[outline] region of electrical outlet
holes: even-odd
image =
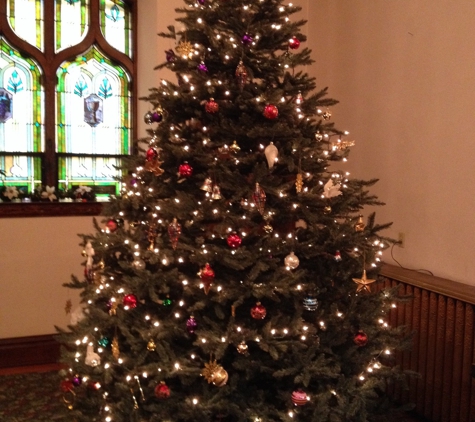
[[[398,246],[402,248],[406,247],[405,246],[405,233],[403,232],[399,232],[398,235]]]

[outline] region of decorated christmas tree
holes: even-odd
[[[159,69],[166,68],[176,73],[176,81],[162,81],[146,98],[151,107],[144,117],[150,131],[141,153],[132,158],[120,197],[111,199],[93,235],[84,235],[85,280],[74,279],[66,286],[81,290],[82,305],[61,337],[65,344],[63,359],[67,366],[61,386],[73,421],[263,421],[384,421],[390,412],[386,388],[403,376],[390,360],[393,353],[403,342],[400,330],[387,326],[387,315],[397,298],[395,290],[384,290],[377,279],[378,261],[389,240],[380,234],[389,224],[376,225],[374,213],[363,219],[364,207],[382,204],[367,189],[376,182],[352,179],[342,168],[354,141],[333,125],[331,108],[337,102],[327,97],[327,89],[316,90],[315,80],[301,69],[312,62],[301,28],[306,22],[291,20],[299,8],[276,0],[185,0],[185,6],[177,10],[180,29],[161,34],[176,46],[168,51]]]

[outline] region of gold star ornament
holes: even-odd
[[[358,285],[357,288],[356,293],[363,291],[371,292],[370,285],[372,283],[376,281],[376,279],[368,279],[366,275],[366,270],[363,270],[363,273],[361,278],[360,279],[356,278],[353,278],[353,281]]]

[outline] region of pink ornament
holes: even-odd
[[[242,243],[242,239],[238,236],[236,232],[233,232],[228,236],[227,241],[228,246],[234,249],[238,248],[241,244]]]
[[[263,114],[265,118],[272,120],[277,118],[278,116],[278,109],[275,105],[269,104],[267,104],[264,109]]]
[[[255,188],[253,195],[253,200],[260,214],[263,214],[266,200],[266,195],[264,191],[260,186],[259,183],[256,183]]]
[[[303,391],[299,389],[293,392],[291,398],[292,398],[292,402],[297,406],[301,406],[307,404],[308,402],[308,398],[307,394]]]
[[[193,334],[196,329],[198,324],[197,323],[193,316],[190,316],[186,323],[186,326],[188,333]]]
[[[193,170],[191,166],[186,162],[179,166],[179,172],[180,176],[185,177],[190,177],[192,174]]]

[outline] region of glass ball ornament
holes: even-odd
[[[292,270],[296,269],[299,265],[299,258],[296,256],[294,252],[290,252],[290,254],[285,257],[284,261],[285,265],[288,269]]]
[[[198,325],[194,317],[195,316],[190,316],[186,323],[186,328],[189,334],[193,334],[195,331]]]
[[[109,232],[113,233],[114,232],[118,229],[119,225],[117,220],[113,219],[109,219],[106,223],[106,227],[109,231]]]
[[[82,381],[82,379],[78,376],[77,375],[73,377],[71,381],[74,386],[77,387],[81,385]]]
[[[365,333],[361,330],[359,330],[357,334],[356,334],[354,338],[354,342],[358,347],[362,347],[366,345],[368,341],[368,337],[366,333]]]
[[[166,383],[162,381],[155,387],[154,392],[155,396],[159,399],[165,399],[169,398],[170,394],[170,388],[165,384]]]
[[[300,41],[297,37],[293,36],[290,40],[289,38],[289,42],[288,44],[290,49],[295,50],[299,48],[300,46]]]
[[[168,297],[162,300],[162,302],[163,306],[167,306],[165,307],[171,306],[172,302],[172,300]]]
[[[137,297],[133,294],[128,294],[124,296],[123,301],[123,305],[126,306],[131,309],[135,308],[137,305]]]
[[[158,152],[155,148],[151,147],[146,151],[146,161],[152,161],[157,158],[158,158]]]
[[[278,109],[275,105],[271,104],[267,104],[264,108],[263,114],[265,118],[272,120],[277,118],[279,113]]]
[[[193,168],[186,162],[182,164],[179,167],[178,171],[180,176],[183,177],[187,178],[191,176],[193,172]]]
[[[250,314],[251,312],[251,317],[255,319],[264,319],[266,316],[267,311],[265,307],[259,302],[257,302],[255,306],[251,308]]]
[[[248,348],[247,344],[243,341],[242,342],[238,344],[237,349],[238,353],[242,354],[246,354],[248,352]]]
[[[209,98],[211,99],[205,103],[205,109],[207,113],[213,114],[218,112],[219,110],[219,105],[213,98]]]
[[[308,400],[308,396],[303,390],[299,389],[295,391],[292,394],[291,398],[294,405],[298,406],[302,406],[308,403],[309,399]]]
[[[220,387],[222,387],[227,383],[228,379],[228,373],[223,367],[219,366],[218,367],[213,373],[212,376],[212,382],[215,386]]]
[[[242,240],[236,232],[232,232],[228,237],[227,239],[227,243],[230,248],[235,249],[239,247],[241,245],[242,241]]]
[[[242,44],[245,46],[250,46],[253,42],[253,37],[249,34],[247,33],[242,36]]]

